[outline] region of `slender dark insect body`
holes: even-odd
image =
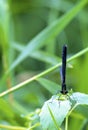
[[[66,88],[66,80],[65,82],[66,78],[66,64],[67,50],[67,46],[65,45],[63,46],[62,55],[62,66],[61,70],[62,84],[62,88],[61,93],[65,95],[65,94],[69,93],[68,92]]]

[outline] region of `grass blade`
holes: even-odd
[[[46,28],[41,32],[32,40],[31,40],[25,48],[14,62],[11,66],[9,70],[9,71],[13,69],[25,59],[29,54],[45,45],[48,41],[50,43],[49,41],[53,40],[59,33],[60,35],[60,33],[72,20],[85,5],[86,5],[87,1],[88,0],[84,0],[83,2],[83,0],[78,4],[74,7],[74,8],[59,19],[54,22],[49,26]]]
[[[34,52],[29,54],[29,56],[38,60],[48,63],[52,65],[56,65],[57,63],[61,61],[62,60],[58,57],[47,52],[36,50],[38,51],[34,51]],[[21,52],[24,50],[24,46],[14,43],[12,46],[14,48],[18,51],[22,51]],[[42,57],[43,57],[43,58],[42,59]]]
[[[60,85],[57,84],[47,79],[43,78],[40,78],[36,80],[45,88],[50,92],[53,94],[57,93],[57,91],[61,89]]]

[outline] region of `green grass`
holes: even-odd
[[[78,2],[69,0],[65,1],[61,1],[57,0],[56,1],[38,0],[33,1],[31,0],[21,1],[13,0],[1,0],[0,3],[0,64],[0,77],[1,75],[0,84],[0,114],[1,112],[0,119],[0,128],[4,130],[10,129],[13,130],[17,129],[22,130],[31,129],[40,130],[42,129],[39,123],[38,115],[41,108],[44,102],[50,98],[52,94],[55,94],[60,88],[61,83],[60,78],[59,69],[61,65],[61,56],[62,46],[67,43],[68,49],[68,58],[67,62],[70,62],[67,66],[67,77],[66,81],[67,83],[68,89],[72,89],[75,91],[79,91],[87,94],[88,88],[88,84],[87,80],[88,75],[87,71],[88,65],[88,32],[87,28],[88,24],[88,19],[87,14],[88,10],[87,6],[88,2],[87,0],[82,0]],[[78,111],[74,112],[71,117],[70,122],[68,129],[73,130],[77,128],[80,130],[83,128],[88,129],[88,125],[83,121],[87,122],[88,114],[81,109],[81,112]],[[75,122],[76,114],[78,112],[78,118]],[[80,116],[85,117],[80,121]],[[73,121],[74,127],[70,125]],[[70,65],[74,66],[70,69]],[[84,109],[87,110],[87,108]]]

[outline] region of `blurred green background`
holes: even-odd
[[[64,17],[67,12],[69,13],[73,8],[75,9],[76,5],[82,1],[72,0],[24,0],[0,0],[0,93],[25,80],[30,78],[35,75],[55,65],[61,61],[62,46],[67,43],[68,49],[68,58],[72,56],[78,52],[88,47],[88,11],[87,2],[84,1],[84,6],[83,10],[80,6],[79,12],[74,14],[70,20],[69,16],[65,18]],[[19,126],[25,126],[25,127],[29,124],[29,120],[26,116],[31,112],[36,110],[37,108],[41,108],[44,102],[50,98],[52,94],[46,89],[44,85],[36,81],[33,82],[24,86],[18,90],[10,94],[3,97],[0,102],[0,124],[14,125]],[[67,75],[66,79],[68,90],[72,88],[74,92],[79,91],[88,94],[88,53],[85,54],[76,59],[71,61],[67,66]],[[73,120],[73,125],[68,127],[72,130],[76,129],[88,130],[86,121],[85,121],[88,117],[83,115],[85,120],[78,119],[75,121],[74,115],[70,120],[70,125]],[[59,68],[51,72],[43,77],[60,85],[61,85],[60,75]],[[58,21],[61,20],[62,16],[63,18],[60,24],[55,28],[57,29],[55,32],[54,28],[48,33],[49,27],[53,27],[57,20]],[[80,122],[83,122],[84,126],[81,125]],[[65,24],[68,19],[69,21],[65,26]],[[10,70],[7,77],[8,70]],[[81,127],[78,128],[79,124]],[[44,31],[45,35],[43,36]],[[61,28],[60,30],[57,28]],[[57,92],[57,90],[54,91]],[[88,116],[88,110],[87,113]],[[64,28],[63,26],[64,23]],[[54,86],[53,87],[54,90]],[[85,125],[85,129],[84,128]]]

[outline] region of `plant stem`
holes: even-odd
[[[68,117],[67,115],[65,122],[65,130],[68,130]]]
[[[70,111],[67,116],[65,122],[65,130],[68,130],[68,118],[71,113],[75,108],[77,105],[75,105]]]
[[[72,113],[72,111],[76,108],[78,104],[75,104],[77,105],[73,105],[75,106],[69,111],[68,116]]]
[[[10,42],[10,38],[11,36],[9,34],[9,30],[10,22],[9,24],[10,16],[10,12],[8,11],[11,11],[7,8],[9,8],[9,2],[8,1],[4,1],[0,3],[1,5],[2,3],[2,7],[1,10],[3,13],[4,14],[2,18],[2,14],[0,17],[0,25],[1,23],[0,28],[0,43],[2,51],[2,60],[3,70],[5,74],[8,70],[10,66],[10,61],[9,63],[11,55],[9,58],[9,54]],[[8,75],[7,80],[6,78],[6,83],[7,89],[10,89],[12,85],[11,75],[11,71]],[[13,97],[12,93],[10,96],[9,94],[9,101],[12,102],[13,98]],[[3,6],[3,5],[7,5],[8,6]]]
[[[27,129],[28,130],[32,130],[32,129],[37,127],[40,126],[40,123],[36,123],[36,124]]]
[[[61,62],[56,65],[52,67],[37,75],[36,75],[29,79],[24,81],[24,82],[21,83],[5,91],[0,94],[0,97],[2,97],[16,90],[17,90],[25,85],[26,85],[31,82],[45,75],[46,74],[47,74],[58,68],[60,66],[61,66],[62,63]],[[70,58],[66,60],[68,61],[68,62],[76,58],[77,58],[87,52],[88,52],[88,46],[87,48],[79,52]]]
[[[14,126],[2,125],[0,123],[0,128],[3,128],[11,130],[26,130],[28,128]]]
[[[61,63],[57,64],[56,66],[52,67],[41,73],[35,76],[34,76],[31,78],[27,80],[26,80],[23,82],[5,91],[0,94],[0,97],[2,97],[8,94],[9,93],[13,92],[13,91],[17,90],[23,86],[37,79],[38,78],[39,78],[50,72],[54,70],[58,67],[61,66]]]

